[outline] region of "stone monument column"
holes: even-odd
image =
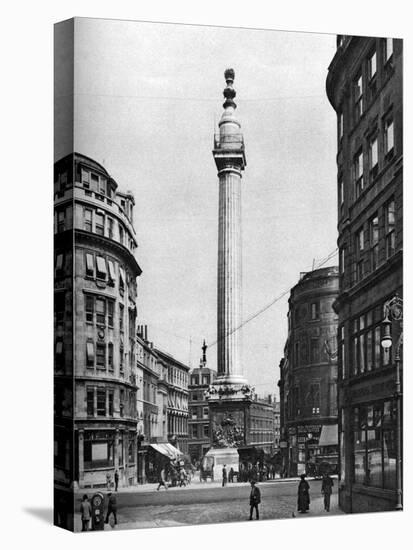
[[[223,93],[225,98],[223,114],[219,123],[219,133],[215,135],[213,155],[218,170],[219,186],[218,247],[217,308],[217,384],[247,384],[242,372],[240,332],[239,328],[242,318],[242,261],[241,222],[241,198],[242,172],[246,165],[244,143],[240,124],[236,118],[235,113],[236,105],[234,101],[236,93],[233,87],[234,75],[233,69],[226,69],[225,74],[226,86]]]
[[[236,105],[234,101],[236,93],[233,87],[234,75],[233,69],[226,69],[225,74],[226,86],[223,93],[225,98],[223,114],[219,123],[219,133],[214,136],[214,145],[213,154],[218,172],[219,189],[218,239],[217,315],[217,377],[206,392],[209,408],[211,447],[205,456],[214,458],[214,480],[221,479],[223,465],[238,472],[240,458],[237,448],[248,446],[250,408],[253,391],[243,374],[240,335],[242,292],[241,189],[242,183],[242,173],[246,165],[244,143],[240,124],[235,116]]]

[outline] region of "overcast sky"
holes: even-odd
[[[203,337],[209,345],[207,355],[209,366],[216,367],[216,297],[218,198],[218,180],[212,153],[214,128],[223,111],[224,69],[234,67],[237,110],[245,141],[247,164],[242,180],[243,252],[243,318],[247,319],[297,283],[300,272],[307,271],[336,248],[336,118],[324,92],[327,70],[335,51],[335,35],[317,34],[88,19],[77,19],[75,29],[75,150],[102,163],[123,190],[130,189],[136,198],[135,225],[139,244],[137,258],[143,272],[138,282],[139,294],[138,323],[148,324],[149,337],[155,344],[193,367],[198,365]],[[287,295],[242,328],[244,372],[259,394],[277,391],[278,368],[287,334],[287,300]],[[56,151],[57,159],[70,152],[63,148]],[[327,265],[334,265],[338,260],[334,257]]]

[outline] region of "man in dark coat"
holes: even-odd
[[[80,510],[81,510],[82,527],[82,531],[88,531],[92,512],[91,505],[88,499],[88,497],[86,493],[83,497]]]
[[[116,526],[117,522],[117,507],[116,498],[112,493],[108,493],[108,505],[105,523],[108,523],[109,521],[110,514],[113,514],[114,518],[114,523]]]
[[[256,519],[259,520],[259,513],[258,506],[261,501],[261,494],[259,489],[256,485],[256,483],[253,479],[251,482],[250,503],[250,515],[249,520],[253,520],[253,511],[255,508],[256,514]]]
[[[328,473],[327,473],[323,475],[323,477],[321,491],[322,494],[324,494],[324,505],[325,511],[329,512],[330,510],[330,500],[332,492],[332,488],[334,484],[332,479],[329,475]]]
[[[115,486],[115,490],[117,493],[119,480],[119,475],[118,470],[116,470],[114,476]]]
[[[227,474],[226,465],[224,464],[222,471],[222,487],[224,487],[227,483]]]
[[[300,475],[301,479],[298,488],[298,502],[297,500],[298,511],[301,513],[305,513],[309,510],[309,506],[310,500],[309,491],[310,487],[307,481],[305,481],[305,474]]]

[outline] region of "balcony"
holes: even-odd
[[[214,134],[214,149],[219,149],[240,150],[244,150],[244,142],[242,134],[234,134],[222,135],[219,133]]]

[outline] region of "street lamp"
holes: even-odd
[[[403,510],[402,499],[402,478],[401,473],[402,469],[401,450],[402,439],[401,416],[401,385],[400,374],[401,348],[403,341],[403,328],[402,324],[403,318],[403,300],[397,294],[385,303],[383,308],[384,312],[384,320],[382,321],[383,329],[383,335],[381,341],[381,345],[385,350],[389,350],[393,344],[391,332],[392,321],[400,323],[401,332],[395,347],[394,356],[396,371],[395,389],[396,407],[396,420],[397,424],[396,429],[396,483],[397,499],[396,510]]]

